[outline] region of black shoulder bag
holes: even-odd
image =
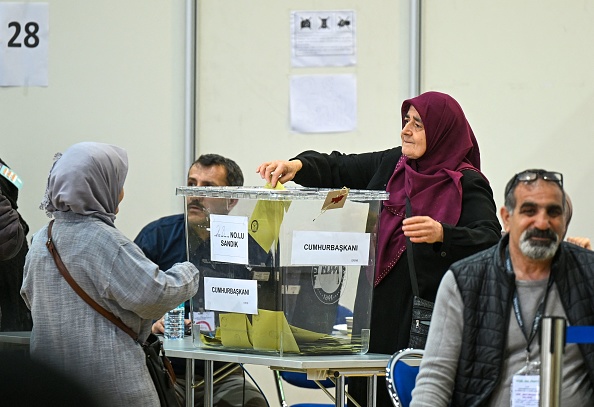
[[[78,295],[89,305],[106,318],[112,322],[126,333],[135,341],[141,345],[146,355],[146,364],[158,394],[161,406],[164,407],[180,407],[180,402],[176,394],[174,385],[176,378],[171,364],[164,351],[163,344],[157,336],[151,333],[145,343],[138,339],[138,335],[121,320],[112,313],[101,306],[86,293],[75,281],[62,261],[53,243],[51,232],[54,221],[53,219],[48,226],[48,238],[46,245],[51,253],[58,268],[63,277]]]
[[[406,237],[407,251],[407,255],[410,277],[413,295],[412,321],[410,331],[409,348],[424,349],[426,344],[434,303],[424,299],[419,296],[419,290],[414,263],[413,246],[410,238]],[[412,214],[410,201],[408,197],[406,199],[406,216],[411,218]]]

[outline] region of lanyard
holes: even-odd
[[[545,293],[538,307],[531,330],[529,335],[526,334],[524,327],[525,325],[522,317],[520,303],[516,287],[514,282],[513,303],[514,313],[518,324],[527,342],[526,352],[528,360],[531,344],[538,331],[544,312],[549,291],[553,283],[553,277],[551,271],[548,281]],[[509,247],[506,250],[506,266],[507,270],[510,274],[514,274],[509,252]]]

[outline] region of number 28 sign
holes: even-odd
[[[23,3],[9,2],[0,2],[0,86],[48,86],[48,44],[49,22],[49,4],[32,2]]]

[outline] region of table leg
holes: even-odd
[[[213,360],[204,360],[204,407],[213,407]]]
[[[186,361],[186,369],[185,373],[186,381],[185,395],[186,403],[186,407],[194,407],[194,387],[193,389],[194,381],[194,366],[195,362],[194,359],[188,358]]]
[[[377,382],[377,375],[372,375],[367,378],[367,387],[368,391],[367,398],[367,406],[370,407],[376,407]]]
[[[344,407],[345,403],[345,377],[344,375],[340,375],[336,378],[335,395],[335,406],[338,407]]]

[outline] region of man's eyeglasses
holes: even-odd
[[[508,184],[505,193],[506,197],[510,192],[519,182],[523,182],[530,183],[535,181],[540,178],[546,181],[555,182],[560,186],[561,190],[563,190],[563,175],[558,172],[554,172],[543,170],[527,170],[516,174]]]

